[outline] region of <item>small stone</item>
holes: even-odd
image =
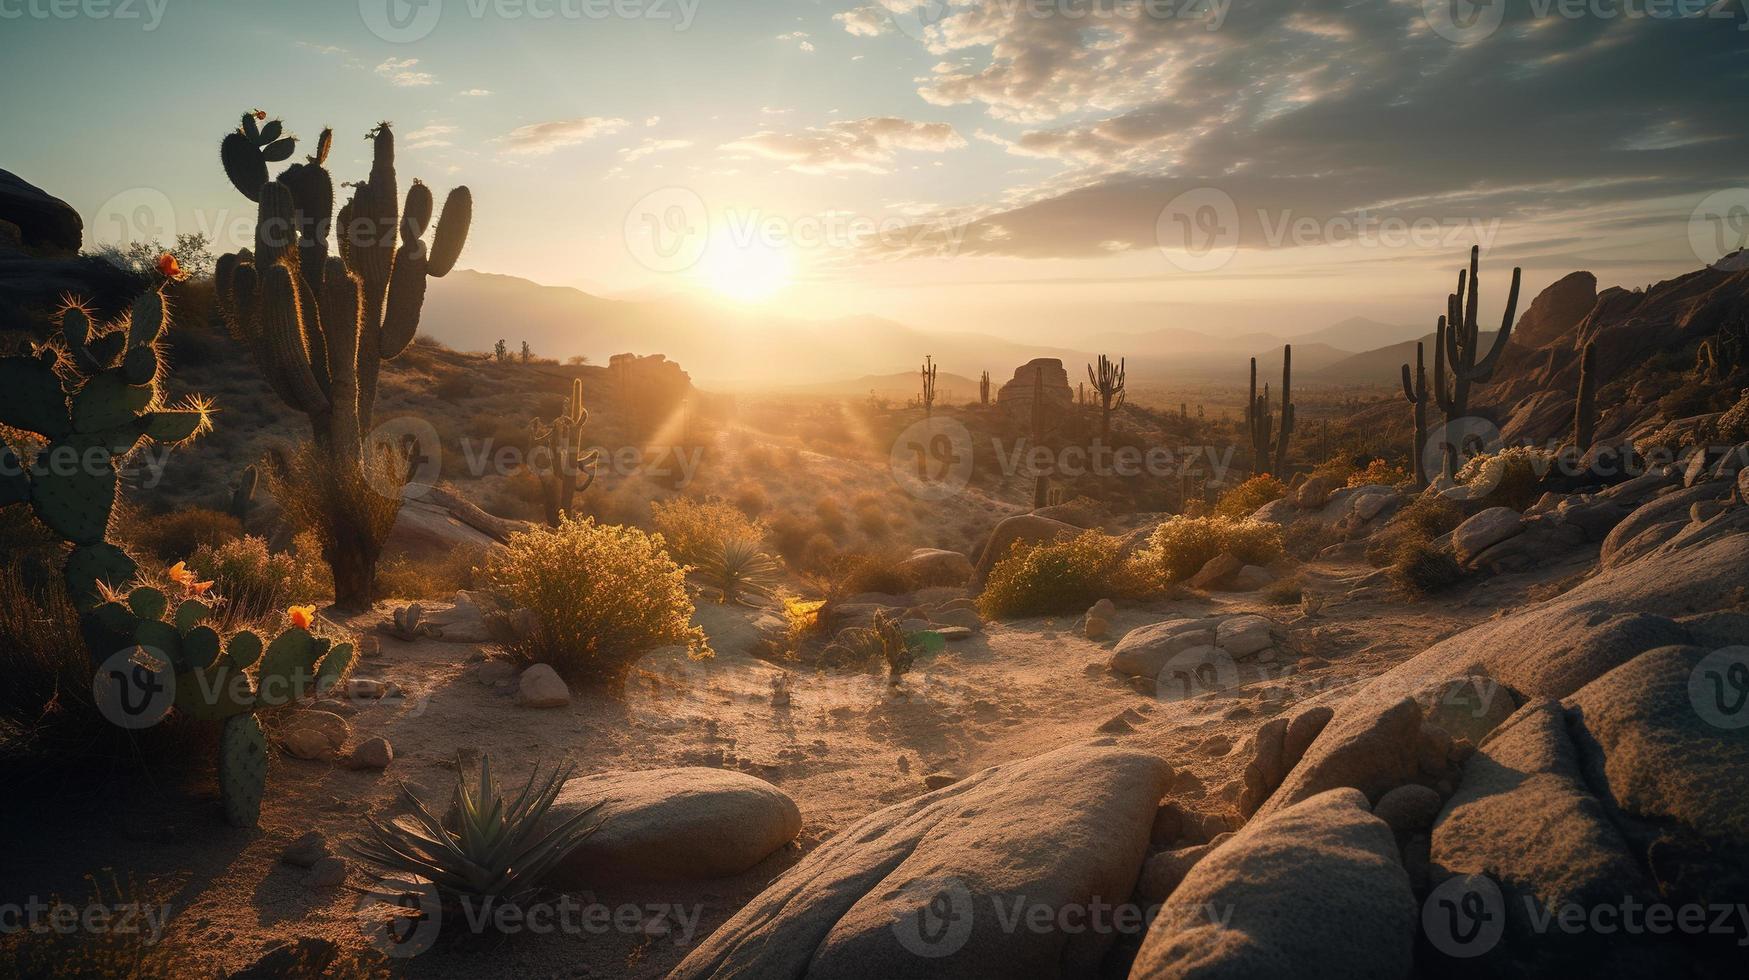
[[[1105,734],[1126,734],[1134,731],[1134,727],[1122,713],[1101,724],[1095,731]]]
[[[933,791],[945,788],[958,782],[960,778],[948,773],[936,772],[928,774],[923,777],[924,784],[928,790]]]
[[[309,831],[292,843],[282,852],[281,859],[284,863],[303,868],[311,868],[318,862],[329,855],[324,835],[318,831]]]
[[[386,688],[384,682],[380,680],[354,677],[349,679],[346,684],[345,693],[346,698],[352,700],[376,700],[382,698],[385,694]]]
[[[321,731],[311,728],[299,728],[286,733],[281,737],[281,743],[287,752],[296,758],[314,761],[328,760],[334,757],[335,751],[329,740]]]
[[[932,629],[935,633],[942,637],[945,642],[957,642],[970,639],[976,634],[975,630],[962,626],[939,626]]]
[[[1407,784],[1386,792],[1374,807],[1373,814],[1385,821],[1400,837],[1430,830],[1443,804],[1438,792],[1428,787],[1415,784]]]
[[[1089,640],[1102,640],[1109,636],[1111,628],[1108,620],[1096,616],[1090,612],[1085,619],[1083,628],[1084,634]]]
[[[1109,621],[1115,617],[1117,610],[1115,604],[1108,598],[1101,598],[1088,610],[1088,615],[1095,616]]]
[[[515,678],[517,673],[515,666],[503,660],[490,660],[483,663],[475,672],[475,679],[485,686],[492,686]]]
[[[1231,740],[1225,736],[1219,735],[1212,735],[1199,744],[1196,750],[1199,754],[1209,757],[1217,757],[1226,755],[1231,751],[1232,745]]]
[[[974,631],[982,629],[983,622],[976,610],[962,609],[953,609],[939,612],[934,617],[934,622],[948,627],[959,627]]]
[[[348,764],[355,769],[386,769],[392,761],[394,756],[393,749],[388,740],[380,736],[375,736],[362,742],[351,751]]]
[[[542,709],[564,707],[570,703],[570,691],[550,665],[536,664],[523,671],[519,681],[519,700],[524,706]]]
[[[911,762],[907,755],[901,754],[897,760],[897,765],[898,771],[902,774],[908,774],[911,769]]]
[[[344,883],[349,869],[345,858],[331,855],[320,859],[312,866],[305,883],[314,888],[329,888],[336,887]]]

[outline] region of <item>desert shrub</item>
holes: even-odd
[[[1391,565],[1406,545],[1426,545],[1455,529],[1464,519],[1464,513],[1456,504],[1436,495],[1426,494],[1417,497],[1399,511],[1372,539],[1367,548],[1367,557],[1376,568]]]
[[[313,534],[343,600],[347,593],[370,593],[376,564],[401,507],[401,493],[409,474],[409,460],[398,451],[387,448],[362,460],[357,470],[335,465],[334,459],[307,441],[290,454],[270,454],[268,470],[270,486],[292,528]]]
[[[244,532],[241,522],[230,513],[199,507],[192,507],[159,514],[151,514],[131,509],[119,512],[122,519],[116,523],[115,536],[139,559],[156,559],[166,564],[187,558],[202,547],[213,548],[242,537]]]
[[[1301,560],[1310,560],[1326,548],[1341,541],[1342,537],[1331,524],[1312,517],[1302,517],[1297,519],[1284,530],[1282,536],[1284,551]]]
[[[885,539],[891,533],[891,525],[887,515],[878,509],[863,508],[858,510],[857,517],[857,525],[860,531],[868,538],[876,541]]]
[[[806,581],[828,599],[834,601],[862,593],[903,594],[910,590],[910,581],[898,566],[908,555],[900,549],[869,551],[838,552],[824,558],[805,575]]]
[[[847,528],[847,522],[842,508],[834,498],[822,497],[816,502],[815,511],[821,529],[833,537],[841,539]]]
[[[732,538],[722,542],[717,548],[706,555],[697,567],[697,574],[705,586],[717,592],[722,604],[736,604],[750,598],[770,598],[776,586],[779,568],[770,556],[761,551],[759,541],[747,538]]]
[[[1131,592],[1120,539],[1093,530],[1078,535],[1032,546],[1020,541],[991,569],[978,602],[982,615],[992,618],[1053,614],[1083,610],[1098,599]]]
[[[689,624],[695,609],[685,590],[684,573],[669,556],[662,537],[628,527],[596,525],[592,520],[566,518],[557,529],[542,528],[512,535],[506,545],[489,553],[483,573],[488,593],[507,610],[529,610],[534,616],[531,630],[505,638],[504,647],[519,662],[548,664],[564,677],[577,683],[619,685],[638,658],[656,647],[685,644],[701,655],[705,649],[703,633]]]
[[[738,488],[732,501],[749,519],[756,519],[770,507],[770,501],[763,488],[755,483],[747,483]]]
[[[1536,502],[1543,477],[1548,473],[1555,459],[1555,453],[1531,447],[1507,447],[1491,455],[1478,455],[1468,460],[1456,475],[1457,482],[1469,486],[1476,491],[1475,499],[1485,499],[1490,506],[1505,506],[1521,510]]]
[[[459,590],[472,590],[478,587],[479,570],[484,561],[487,548],[481,545],[464,545],[454,548],[440,558],[419,560],[398,558],[385,563],[378,571],[378,588],[382,595],[412,599],[447,597]]]
[[[875,664],[885,664],[890,682],[896,684],[914,664],[914,653],[911,640],[903,631],[898,616],[883,609],[875,614],[869,626],[848,628],[842,631],[823,652],[827,661],[831,663],[860,667]]]
[[[1231,554],[1245,564],[1268,565],[1282,557],[1283,545],[1281,529],[1273,524],[1248,518],[1236,519],[1216,514],[1204,517],[1175,516],[1161,523],[1150,536],[1148,544],[1135,558],[1136,571],[1152,589],[1161,589],[1191,577],[1212,559],[1223,554]]]
[[[1247,518],[1264,505],[1285,496],[1288,488],[1279,480],[1268,473],[1254,476],[1223,494],[1215,508],[1216,514],[1235,519]]]
[[[1407,592],[1413,595],[1424,595],[1434,593],[1462,579],[1465,573],[1450,551],[1430,541],[1406,540],[1399,543],[1391,557],[1389,567],[1392,579]]]
[[[304,604],[332,594],[332,582],[319,554],[319,544],[312,534],[307,531],[299,535],[292,550],[274,554],[261,537],[245,536],[217,544],[197,547],[186,562],[199,579],[214,582],[210,595],[216,596],[216,612],[224,630],[242,629],[254,623],[276,622],[284,609],[295,604]]]
[[[701,500],[687,497],[677,497],[665,502],[652,502],[652,526],[662,537],[675,559],[685,565],[698,566],[720,550],[726,541],[745,539],[757,542],[765,538],[766,528],[762,522],[750,518],[734,505],[715,498]]]
[[[1276,579],[1260,591],[1260,597],[1267,603],[1274,605],[1300,604],[1303,594],[1303,586],[1297,574]]]
[[[1352,487],[1371,485],[1397,486],[1410,480],[1410,475],[1403,468],[1391,465],[1381,458],[1374,458],[1364,468],[1352,471],[1347,478],[1347,486]]]
[[[452,403],[471,396],[474,392],[473,378],[465,371],[458,371],[447,375],[437,382],[433,390],[439,399]]]

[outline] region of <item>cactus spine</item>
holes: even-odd
[[[1415,372],[1412,377],[1408,363],[1401,366],[1401,377],[1405,398],[1412,406],[1414,439],[1410,455],[1415,483],[1417,489],[1425,488],[1428,482],[1424,457],[1426,438],[1425,408],[1428,402],[1427,375],[1424,359],[1424,344],[1417,342]]]
[[[1456,292],[1448,295],[1446,315],[1439,318],[1437,325],[1434,376],[1435,397],[1448,425],[1468,416],[1471,385],[1489,381],[1510,338],[1520,291],[1521,269],[1515,266],[1501,327],[1488,354],[1479,361],[1478,291],[1479,246],[1472,246],[1468,271],[1459,273]],[[1448,440],[1444,448],[1443,475],[1449,479],[1456,476],[1459,448]]]
[[[583,451],[583,427],[590,415],[583,404],[582,380],[574,377],[563,413],[548,423],[538,419],[531,420],[530,428],[537,444],[545,447],[548,457],[545,466],[537,471],[542,491],[543,509],[548,526],[558,527],[577,493],[586,492],[595,477],[594,467],[598,457],[597,451]],[[581,486],[577,485],[581,473],[583,477]]]
[[[1097,396],[1101,412],[1101,438],[1107,441],[1110,437],[1110,420],[1114,411],[1121,408],[1125,401],[1125,368],[1127,359],[1122,359],[1114,365],[1105,354],[1098,355],[1097,372],[1092,364],[1087,365],[1088,380]]]
[[[920,368],[921,386],[920,402],[925,412],[926,418],[932,417],[932,411],[936,396],[936,385],[938,366],[934,364],[931,357],[926,355],[925,364]]]
[[[989,373],[986,369],[982,373],[980,381],[980,401],[981,405],[988,406],[991,400],[991,381]]]
[[[1574,445],[1582,457],[1593,446],[1597,416],[1596,401],[1596,390],[1598,378],[1596,344],[1593,340],[1584,346],[1581,358],[1577,397],[1574,436]]]
[[[385,122],[370,133],[374,157],[368,179],[353,186],[351,200],[340,208],[335,232],[339,255],[330,257],[328,237],[333,224],[334,188],[325,166],[333,134],[324,129],[316,153],[269,179],[266,164],[290,157],[292,137],[281,137],[278,121],[257,130],[255,112],[221,143],[221,160],[235,187],[259,206],[254,249],[221,256],[214,273],[218,305],[234,335],[247,344],[273,389],[289,407],[308,415],[318,455],[335,463],[331,480],[355,486],[363,477],[363,436],[370,428],[382,361],[402,354],[417,332],[427,278],[447,275],[461,252],[471,223],[472,195],[465,186],[449,192],[429,249],[423,239],[432,218],[431,189],[415,180],[398,211],[393,133]],[[351,609],[369,606],[382,536],[354,506],[339,502],[324,536],[324,553],[334,575],[337,604]],[[332,492],[329,499],[346,501],[347,492]]]

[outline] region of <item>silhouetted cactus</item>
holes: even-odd
[[[1428,482],[1424,457],[1426,441],[1425,409],[1428,403],[1427,376],[1424,360],[1424,344],[1418,342],[1416,346],[1416,365],[1413,377],[1407,364],[1402,365],[1402,381],[1405,398],[1412,406],[1414,439],[1410,454],[1416,489],[1425,488]]]
[[[1598,380],[1596,343],[1592,341],[1584,346],[1581,358],[1576,405],[1574,436],[1574,445],[1582,457],[1593,445],[1597,418],[1596,391]]]
[[[259,483],[260,474],[257,465],[251,464],[242,471],[236,484],[233,486],[228,510],[240,523],[245,524],[252,508]]]
[[[309,416],[317,455],[335,465],[322,479],[356,487],[364,482],[363,436],[370,429],[381,363],[404,352],[417,330],[428,277],[447,275],[460,253],[471,225],[471,192],[460,186],[448,195],[429,250],[422,239],[432,219],[431,189],[415,180],[398,211],[393,132],[385,122],[368,134],[374,150],[369,178],[352,186],[352,197],[338,213],[338,258],[328,254],[335,190],[324,165],[333,136],[325,129],[315,154],[268,179],[267,164],[290,157],[292,137],[280,137],[277,121],[257,130],[260,113],[250,113],[221,146],[222,163],[236,188],[259,206],[254,248],[220,257],[214,274],[218,305],[233,333],[248,345],[272,388],[288,406]],[[386,532],[355,511],[346,492],[324,493],[335,509],[323,538],[324,554],[334,574],[337,604],[350,608],[367,608],[372,598],[375,566]]]
[[[926,355],[926,361],[920,370],[921,388],[920,403],[924,409],[926,417],[932,417],[932,411],[936,396],[936,383],[938,368],[933,362],[931,357]]]
[[[541,485],[543,513],[550,527],[559,527],[577,492],[587,492],[595,477],[594,467],[599,455],[596,451],[583,452],[583,428],[589,415],[583,404],[582,380],[574,377],[564,412],[549,423],[537,419],[531,420],[530,427],[537,444],[546,448],[548,456],[546,464],[535,469]],[[577,484],[580,473],[584,476],[581,487]]]
[[[1471,385],[1490,380],[1509,338],[1515,317],[1520,288],[1521,269],[1515,267],[1501,327],[1488,354],[1479,361],[1478,291],[1479,246],[1472,246],[1468,272],[1459,271],[1457,292],[1448,295],[1446,315],[1439,318],[1436,334],[1434,381],[1435,397],[1448,425],[1468,416]],[[1449,479],[1456,476],[1459,447],[1447,440],[1444,450],[1443,475]]]
[[[1292,368],[1292,345],[1284,345],[1284,356],[1281,391],[1281,414],[1276,443],[1273,471],[1279,480],[1286,478],[1290,439],[1295,427],[1296,409],[1291,396]]]
[[[1270,399],[1269,386],[1265,384],[1262,394],[1257,393],[1257,358],[1251,358],[1249,394],[1246,412],[1246,427],[1253,454],[1253,474],[1261,474],[1268,471],[1273,431],[1273,417],[1270,410]]]
[[[1126,358],[1114,364],[1103,353],[1098,357],[1097,372],[1092,364],[1087,365],[1088,380],[1097,397],[1101,413],[1101,436],[1103,440],[1110,440],[1110,416],[1125,403],[1125,374]]]
[[[980,383],[980,404],[987,406],[991,403],[992,386],[989,373],[987,370],[982,372]]]

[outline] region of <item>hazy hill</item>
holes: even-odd
[[[1433,348],[1435,334],[1429,333],[1417,340],[1411,340],[1345,357],[1320,368],[1308,368],[1308,380],[1335,383],[1367,383],[1389,385],[1400,380],[1402,364],[1415,364],[1415,346],[1417,342],[1425,344],[1424,360],[1431,381],[1433,370]],[[1484,351],[1491,349],[1495,333],[1484,331],[1480,336]],[[1296,345],[1296,362],[1299,349]]]

